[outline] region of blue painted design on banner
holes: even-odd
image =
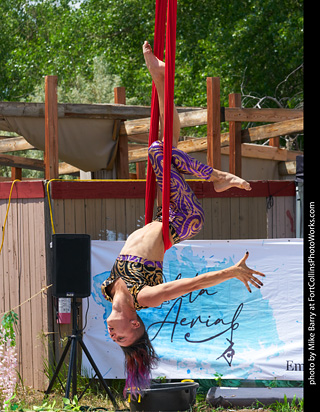
[[[141,310],[139,314],[144,322],[157,353],[162,361],[168,363],[183,374],[189,375],[202,373],[211,374],[217,371],[225,377],[232,371],[232,375],[247,380],[253,372],[257,372],[257,366],[251,362],[250,352],[266,351],[270,346],[277,348],[270,352],[270,362],[279,355],[284,344],[279,338],[272,309],[269,304],[268,300],[263,297],[260,290],[252,287],[252,293],[248,293],[244,285],[238,279],[233,279],[207,289],[203,289],[189,293],[169,302],[164,302],[160,307]],[[212,256],[208,258],[201,256],[201,250],[195,250],[190,246],[183,247],[173,247],[167,252],[164,264],[164,281],[197,276],[207,272],[220,270],[229,267],[234,264],[234,256],[229,256],[220,261]],[[107,330],[107,318],[111,312],[111,303],[105,300],[101,292],[101,284],[109,276],[110,272],[103,272],[93,277],[92,297],[97,303],[105,308],[103,319],[105,327],[106,340],[110,340]]]
[[[103,295],[101,291],[101,286],[104,280],[108,278],[110,275],[110,271],[106,271],[106,272],[101,273],[93,277],[93,281],[92,296],[96,303],[103,306],[105,309],[103,317],[103,321],[105,326],[105,336],[108,340],[112,341],[108,333],[107,324],[107,319],[111,312],[112,307],[111,303],[106,300]]]

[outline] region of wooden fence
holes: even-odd
[[[53,357],[59,358],[61,349],[53,302],[50,285],[49,248],[52,233],[45,182],[41,181],[22,181],[14,184],[4,239],[4,245],[0,257],[0,283],[1,287],[0,314],[14,308],[19,317],[19,324],[17,334],[17,343],[19,358],[19,371],[25,385],[42,390],[47,388],[48,382],[45,372],[45,361],[53,362]],[[210,183],[201,181],[189,182],[202,204],[206,214],[206,225],[196,239],[238,239],[284,237],[295,237],[295,184],[291,181],[277,181],[251,182],[253,191],[247,192],[232,188],[228,192],[216,193]],[[53,210],[53,220],[56,233],[86,233],[91,235],[92,240],[125,240],[131,232],[144,224],[144,211],[145,181],[119,181],[65,182],[54,181],[50,183],[50,198]],[[0,221],[3,225],[6,214],[11,183],[3,181],[0,185]],[[70,333],[70,325],[61,325],[60,332],[64,335]]]
[[[7,220],[3,247],[0,257],[0,285],[1,293],[0,310],[1,314],[13,308],[19,317],[17,336],[17,344],[19,369],[24,385],[36,388],[44,388],[44,360],[48,358],[48,346],[46,337],[50,330],[48,323],[49,312],[51,305],[48,307],[47,290],[40,294],[39,291],[47,286],[45,229],[44,210],[44,194],[42,182],[34,183],[25,182],[16,184],[13,189],[12,198]],[[7,209],[10,185],[0,182],[0,221],[3,226]]]

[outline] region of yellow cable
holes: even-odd
[[[73,180],[57,179],[52,179],[47,182],[46,188],[47,192],[49,209],[51,225],[52,227],[52,233],[55,234],[55,231],[53,219],[53,215],[51,201],[50,197],[49,186],[52,181],[69,182],[125,182],[132,181],[136,182],[139,180],[146,180],[144,179],[94,179],[77,179]]]
[[[97,182],[118,181],[116,182],[123,181],[137,181],[137,179],[116,179],[118,180],[110,179],[94,179],[82,180],[78,179],[74,180],[54,179],[52,179],[48,181],[46,186],[47,188],[48,203],[49,207],[50,218],[52,229],[52,233],[55,234],[54,222],[53,221],[53,215],[51,201],[50,197],[49,186],[52,181],[71,182]],[[8,215],[11,202],[11,198],[14,185],[17,182],[21,180],[17,179],[12,182],[12,183],[10,191],[8,205],[4,222],[2,229],[2,240],[0,248],[0,255],[2,250],[4,242],[5,230]]]
[[[55,234],[54,222],[53,221],[53,216],[51,202],[50,198],[49,185],[52,181],[61,180],[59,179],[52,179],[48,181],[46,186],[47,190],[48,202],[49,208],[50,218],[52,229],[52,233]]]
[[[9,197],[8,205],[4,222],[2,229],[2,242],[0,248],[0,255],[2,250],[4,242],[5,228],[7,219],[10,206],[11,200],[12,192],[14,185],[17,181],[21,181],[18,179],[17,179],[13,181],[11,187]]]

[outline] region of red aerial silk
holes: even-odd
[[[168,8],[167,5],[167,0],[156,0],[156,7],[154,51],[155,56],[162,60],[163,54],[165,31],[166,10],[168,9],[167,14],[166,43],[165,76],[164,113],[164,163],[162,201],[162,229],[165,251],[171,247],[169,235],[169,216],[170,194],[170,178],[172,149],[174,94],[175,58],[176,42],[177,0],[168,0]],[[145,224],[150,223],[152,219],[154,201],[156,192],[155,177],[150,161],[148,159],[146,190]],[[158,139],[159,125],[159,107],[156,89],[154,83],[152,87],[151,116],[149,139],[149,146]]]
[[[167,0],[157,0],[156,3],[155,26],[154,51],[155,56],[161,60],[163,60],[164,49],[165,33],[166,12]],[[145,213],[145,224],[152,222],[153,208],[156,192],[156,181],[155,174],[149,159],[148,158],[147,171],[146,190]],[[154,141],[158,140],[159,126],[159,108],[157,91],[154,83],[152,83],[151,113],[150,127],[148,144],[151,145]]]

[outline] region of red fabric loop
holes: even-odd
[[[164,51],[165,33],[166,14],[167,4],[167,0],[157,0],[156,3],[155,26],[154,45],[154,55],[161,60],[163,60]],[[152,222],[153,208],[156,192],[156,181],[153,169],[149,159],[148,158],[147,171],[146,190],[145,213],[145,224]],[[151,145],[154,141],[158,140],[159,126],[159,110],[158,97],[155,85],[152,83],[151,113],[150,127],[148,144]]]
[[[164,165],[163,182],[162,205],[162,228],[165,251],[172,246],[169,237],[169,217],[170,195],[170,179],[172,148],[173,126],[174,92],[175,60],[176,38],[177,0],[168,0],[168,8],[165,0],[156,0],[156,7],[154,53],[159,59],[163,60],[163,54],[165,27],[165,19],[167,7],[166,51],[165,71],[164,120]],[[146,189],[146,201],[145,224],[150,223],[152,219],[153,207],[155,196],[155,176],[150,161],[148,161]],[[151,110],[151,117],[149,137],[149,146],[154,141],[158,139],[159,111],[158,99],[155,87],[153,83],[152,93]]]

